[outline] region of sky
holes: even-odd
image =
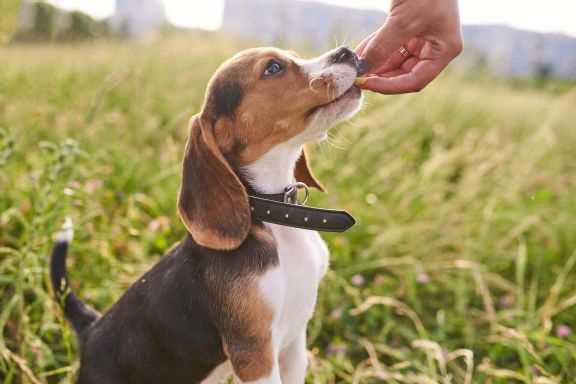
[[[463,24],[503,24],[524,29],[546,32],[556,32],[568,34],[576,37],[576,0],[459,0]],[[225,0],[162,0],[165,4],[167,15],[172,23],[179,26],[209,29],[217,29],[220,24]],[[81,10],[99,18],[106,17],[113,13],[115,0],[51,0],[51,2],[64,8]],[[352,7],[387,10],[390,0],[315,0],[334,4]]]

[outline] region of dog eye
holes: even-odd
[[[276,75],[280,73],[284,70],[282,64],[275,60],[271,60],[267,65],[264,73],[264,77],[267,77]]]

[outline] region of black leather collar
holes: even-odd
[[[327,232],[344,232],[354,226],[356,221],[347,211],[335,210],[307,207],[304,205],[308,198],[308,187],[302,183],[287,187],[284,193],[276,194],[261,194],[253,193],[249,194],[250,207],[253,219],[259,220],[264,222],[303,229]],[[304,190],[306,194],[304,201],[298,202],[298,190]]]

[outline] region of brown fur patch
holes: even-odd
[[[273,48],[261,48],[246,51],[241,53],[227,62],[218,70],[210,84],[203,113],[207,120],[214,119],[214,115],[222,110],[220,98],[231,99],[241,102],[232,103],[236,107],[231,115],[228,109],[228,116],[232,115],[233,124],[227,125],[227,132],[223,133],[222,125],[218,130],[219,134],[216,138],[225,156],[233,161],[235,167],[241,167],[254,162],[276,145],[286,141],[304,131],[308,125],[310,113],[313,109],[331,100],[329,82],[323,82],[321,89],[311,89],[307,75],[302,72],[293,55]],[[263,78],[262,74],[270,60],[276,60],[284,66],[283,74],[270,78]],[[221,89],[232,89],[241,88],[232,92],[222,93]],[[241,93],[241,98],[235,97]]]
[[[231,329],[223,333],[223,343],[225,351],[231,362],[235,373],[243,382],[250,382],[270,376],[274,363],[274,357],[271,331],[273,316],[272,312],[262,298],[256,282],[252,281],[239,280],[233,293],[226,302],[233,317],[230,322]]]
[[[264,300],[258,286],[258,277],[273,265],[277,264],[277,257],[275,240],[269,232],[262,227],[254,225],[251,230],[246,242],[236,251],[234,259],[217,257],[208,267],[204,280],[209,284],[209,290],[215,295],[217,306],[213,307],[214,316],[220,332],[225,353],[231,362],[235,373],[244,383],[268,377],[271,373],[274,365],[274,357],[271,331],[272,327],[273,313],[269,306]]]
[[[200,274],[214,305],[210,309],[221,336],[225,352],[232,364],[236,375],[243,381],[253,381],[267,377],[272,373],[274,362],[271,328],[273,313],[259,291],[257,278],[278,261],[274,239],[264,228],[252,223],[246,190],[235,171],[257,160],[274,146],[292,138],[307,129],[312,111],[319,106],[331,101],[329,82],[324,79],[316,84],[319,88],[313,89],[293,56],[279,50],[266,48],[251,50],[241,53],[223,65],[210,82],[202,112],[192,120],[183,164],[182,183],[178,205],[179,213],[194,241],[203,247],[209,261]],[[304,153],[295,168],[295,178],[323,191],[322,186],[313,175]],[[263,76],[266,66],[273,59],[283,64],[285,70],[276,76],[269,77]]]
[[[196,242],[208,248],[224,250],[237,249],[247,236],[251,223],[247,194],[240,180],[234,171],[257,160],[277,144],[284,142],[304,131],[309,122],[310,112],[331,99],[328,87],[324,91],[311,89],[308,78],[301,70],[294,57],[277,49],[264,48],[251,50],[241,53],[224,64],[217,72],[209,84],[202,112],[193,118],[183,163],[182,184],[179,196],[178,210],[183,222]],[[321,190],[325,189],[312,174],[304,154],[295,168],[295,178]],[[263,73],[270,60],[280,61],[285,68],[280,75],[264,79]]]
[[[248,204],[248,196],[242,184],[221,153],[219,148],[215,141],[211,126],[203,126],[199,118],[195,117],[192,121],[183,165],[182,178],[182,184],[178,200],[178,212],[183,222],[194,239],[198,244],[212,249],[231,250],[237,248],[245,239],[251,226],[251,219]]]
[[[318,189],[320,191],[325,192],[326,190],[324,186],[317,179],[312,172],[308,160],[308,156],[306,152],[307,151],[303,151],[295,166],[295,177],[298,182],[304,183],[310,187]]]

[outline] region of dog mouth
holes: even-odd
[[[355,99],[360,97],[361,95],[361,90],[357,86],[353,85],[341,95],[331,102],[328,105],[337,103],[345,99]]]
[[[361,90],[357,86],[353,85],[352,86],[342,93],[342,94],[331,101],[318,107],[317,109],[321,109],[335,105],[339,104],[341,102],[349,100],[356,99],[360,98],[361,94]]]
[[[352,102],[357,101],[361,99],[362,93],[361,89],[354,85],[349,88],[339,96],[327,103],[314,108],[309,112],[308,116],[312,117],[317,116],[321,114],[327,113],[331,115],[340,113],[338,111],[343,111],[350,107]]]

